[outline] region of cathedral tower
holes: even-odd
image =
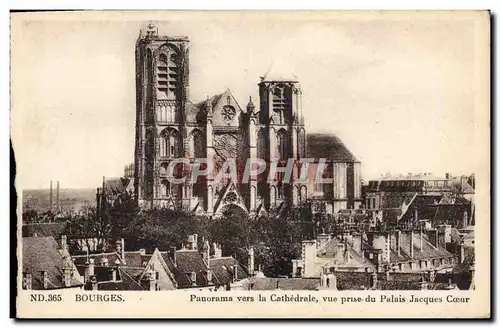
[[[302,91],[297,77],[292,73],[288,72],[285,67],[275,62],[271,66],[268,72],[262,77],[259,86],[260,104],[259,123],[260,127],[257,136],[257,149],[258,157],[268,162],[278,162],[278,167],[285,167],[290,159],[294,164],[294,170],[289,183],[284,182],[284,174],[278,172],[273,178],[273,182],[259,181],[259,194],[265,201],[267,207],[278,206],[282,203],[297,204],[300,198],[300,185],[297,185],[298,175],[298,162],[300,158],[305,156],[305,132],[302,111]],[[262,180],[266,178],[269,172],[262,176]]]
[[[176,37],[160,36],[155,26],[149,25],[145,34],[141,32],[136,44],[136,128],[134,189],[136,198],[140,204],[152,206],[176,206],[175,202],[182,201],[185,192],[182,185],[171,185],[166,178],[166,168],[171,160],[184,157],[187,150],[186,140],[185,115],[189,97],[189,41],[187,37]],[[182,167],[178,165],[174,174],[182,174]]]

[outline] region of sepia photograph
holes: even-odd
[[[16,163],[18,291],[17,312],[19,317],[280,317],[383,317],[486,318],[490,316],[490,15],[489,11],[393,12],[180,11],[132,12],[65,12],[11,13],[11,138]]]

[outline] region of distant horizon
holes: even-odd
[[[445,178],[445,174],[449,173],[453,177],[458,177],[465,176],[469,177],[476,172],[465,173],[463,174],[455,174],[452,172],[447,172],[442,174],[436,174],[432,172],[408,172],[404,173],[390,172],[385,173],[381,174],[377,178],[373,178],[367,179],[361,178],[362,182],[376,181],[388,174],[392,176],[406,176],[410,173],[416,176],[420,174],[429,173],[439,178]],[[102,179],[101,183],[96,185],[95,187],[77,187],[79,186],[62,187],[60,183],[60,191],[65,190],[86,190],[95,189],[102,186]],[[50,180],[46,187],[32,188],[26,188],[22,189],[22,192],[28,191],[41,190],[50,190]],[[110,176],[105,178],[121,178],[124,176]],[[53,190],[57,190],[54,184],[53,186]],[[53,180],[54,182],[58,180]]]

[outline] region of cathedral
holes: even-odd
[[[189,64],[190,40],[186,37],[174,37],[159,35],[156,27],[149,25],[145,33],[140,34],[136,44],[136,127],[135,162],[132,170],[134,195],[141,206],[157,208],[165,207],[183,209],[214,216],[220,215],[227,207],[237,207],[250,214],[265,212],[272,208],[295,206],[307,201],[330,213],[334,213],[341,209],[359,208],[361,204],[361,188],[360,163],[336,135],[307,133],[305,128],[301,86],[297,77],[292,74],[284,74],[273,66],[259,79],[259,99],[254,102],[251,98],[242,107],[229,89],[200,102],[193,102],[190,97]],[[177,184],[171,183],[167,177],[169,162],[183,158],[183,164],[175,166],[174,175],[180,177],[190,177],[196,164],[196,159],[205,158],[213,164],[214,170],[206,175]],[[275,163],[276,167],[292,166],[291,175],[287,180],[279,169],[269,177],[269,166],[263,173],[252,175],[247,179],[241,179],[248,159],[261,159],[268,163]],[[303,165],[301,159],[312,159],[306,171],[317,169],[325,179],[329,178],[330,183],[318,183],[316,179],[304,179],[298,176]],[[219,180],[213,178],[228,160],[235,161],[237,169],[237,177],[225,177]]]

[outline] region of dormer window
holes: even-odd
[[[197,284],[196,283],[196,272],[192,271],[194,272],[191,272],[190,277],[190,279],[193,285]]]
[[[212,281],[212,274],[211,270],[208,270],[207,273],[207,281],[210,282]]]

